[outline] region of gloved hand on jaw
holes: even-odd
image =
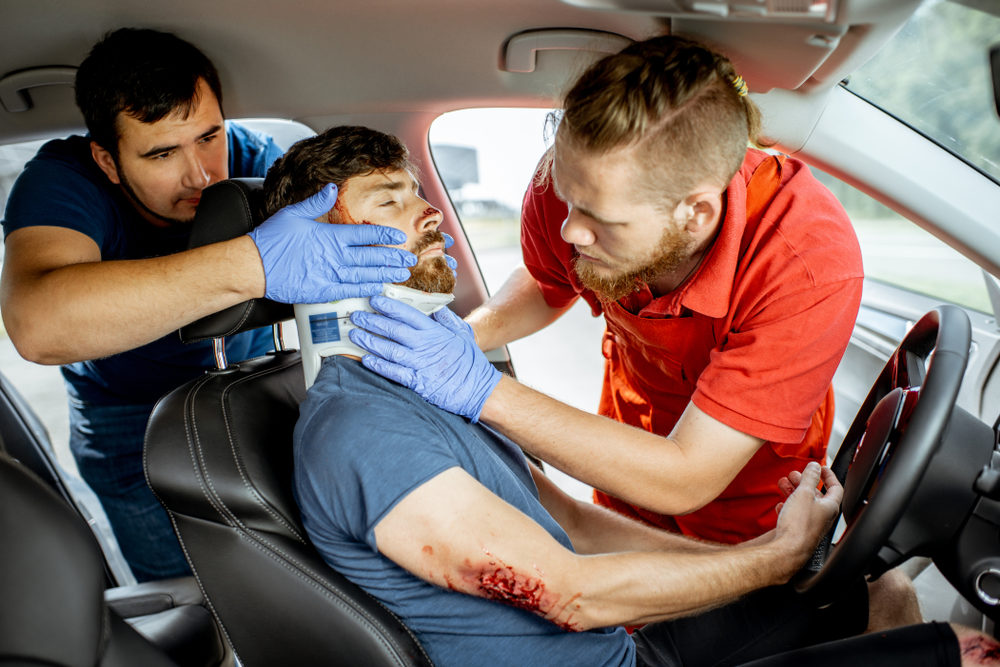
[[[338,192],[337,185],[330,184],[311,197],[283,208],[248,233],[256,245],[262,261],[265,275],[265,297],[284,303],[318,303],[347,298],[370,296],[381,292],[383,283],[402,282],[409,278],[408,268],[417,262],[413,253],[397,248],[379,247],[404,243],[407,238],[402,231],[385,226],[328,224],[317,222],[316,218],[327,213],[335,204]]]
[[[450,255],[445,254],[445,258],[446,262],[457,278],[457,260]],[[454,238],[450,235],[446,233],[442,233],[445,239],[444,246],[446,250],[454,244]]]
[[[351,321],[361,329],[352,329],[348,335],[353,342],[372,353],[361,358],[364,365],[383,376],[415,391],[430,403],[476,422],[487,399],[501,378],[501,373],[493,367],[476,345],[471,327],[446,307],[428,317],[413,307],[382,296],[370,298],[371,305],[378,313],[356,311],[351,314]]]

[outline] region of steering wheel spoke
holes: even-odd
[[[895,383],[897,387],[906,386],[917,387],[922,386],[926,369],[925,357],[912,350],[901,350],[899,357],[899,364],[897,367],[897,377]]]

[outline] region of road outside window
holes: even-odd
[[[1000,122],[994,109],[992,83],[988,55],[990,48],[1000,43],[1000,3],[983,1],[927,0],[889,43],[868,62],[851,75],[845,85],[849,90],[891,114],[1000,183]]]
[[[1000,42],[1000,3],[941,0],[927,0],[889,43],[847,80],[845,87],[910,126],[994,180],[1000,182],[1000,121],[995,110],[988,56],[989,49]],[[938,239],[848,185],[825,180],[848,210],[862,243],[866,275],[871,278],[991,314],[992,310],[980,268]]]
[[[860,191],[834,177],[814,169],[814,173],[834,194],[845,208],[857,234],[861,248],[866,279],[874,280],[983,312],[991,313],[992,309],[981,268],[972,261],[896,212]]]

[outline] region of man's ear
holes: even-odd
[[[91,140],[90,145],[92,157],[97,165],[113,184],[120,184],[120,179],[117,166],[110,152],[100,146],[95,142]]]
[[[699,236],[714,233],[722,215],[723,207],[722,193],[715,190],[704,190],[688,196],[674,210],[675,220],[679,221],[689,233]]]

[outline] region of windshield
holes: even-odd
[[[1000,4],[987,0],[927,0],[894,38],[870,61],[850,76],[845,85],[849,90],[885,110],[1000,183],[1000,121],[995,110],[989,61],[989,49],[1000,42]]]

